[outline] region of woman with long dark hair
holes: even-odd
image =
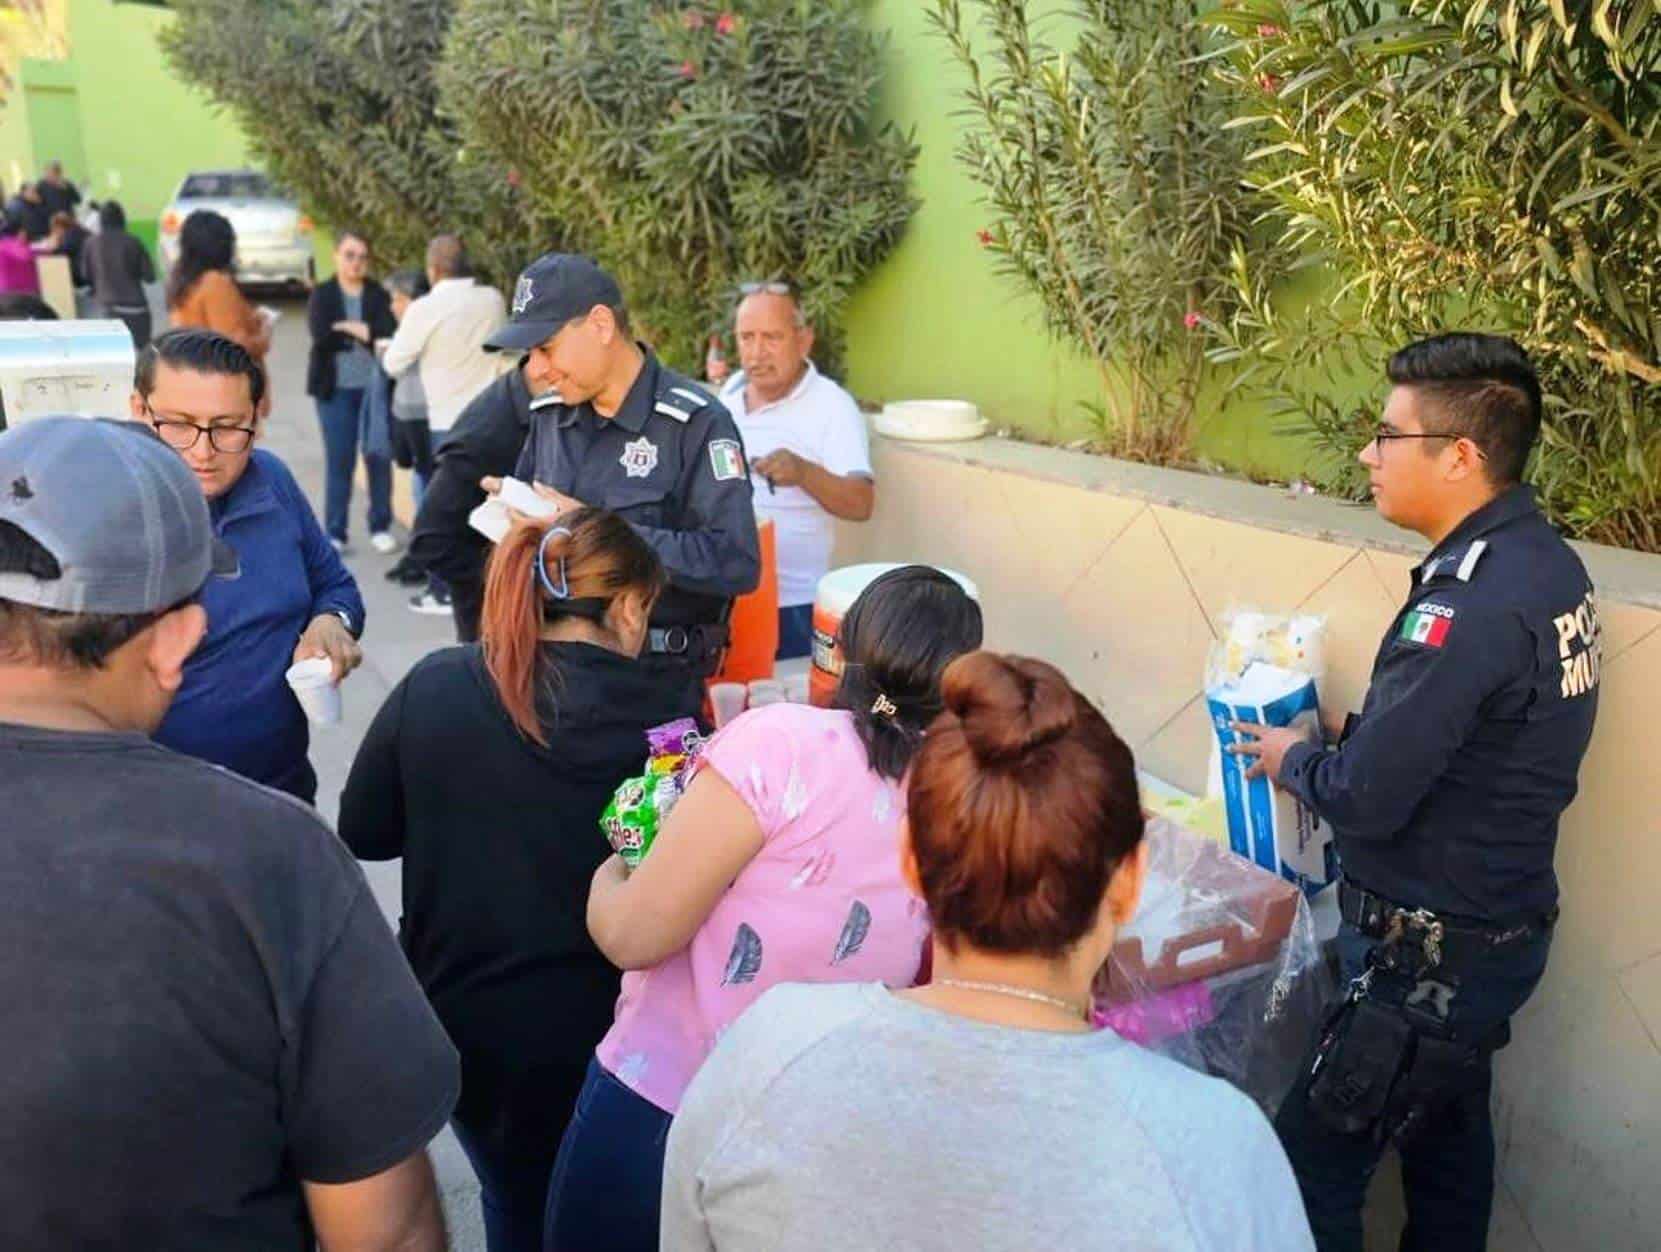
[[[981,645],[980,607],[948,575],[912,565],[885,573],[856,600],[840,627],[846,666],[835,709],[776,704],[740,716],[710,742],[692,781],[643,862],[631,875],[615,856],[596,873],[588,908],[589,927],[600,949],[626,970],[615,1022],[596,1054],[550,1185],[546,1246],[551,1249],[656,1249],[665,1136],[681,1097],[719,1035],[766,989],[782,982],[876,981],[908,988],[917,978],[928,926],[921,903],[900,876],[899,850],[905,799],[900,781],[940,705],[939,676],[952,659]]]
[[[243,346],[263,368],[271,343],[271,325],[245,298],[235,280],[236,235],[232,224],[219,213],[201,208],[187,216],[180,231],[179,254],[166,284],[166,299],[171,326],[193,326],[215,331]]]
[[[930,1252],[1027,1252],[1031,1249],[1135,1249],[1139,1252],[1314,1252],[1293,1173],[1268,1121],[1245,1094],[1089,1024],[1091,983],[1137,905],[1146,869],[1144,826],[1133,754],[1094,707],[1051,665],[982,652],[956,660],[943,677],[944,705],[910,767],[902,872],[925,899],[935,948],[931,984],[897,991],[875,984],[776,988],[727,1034],[691,1087],[669,1137],[662,1247],[698,1252],[835,1252],[895,1247]]]
[[[462,1059],[463,1087],[453,1123],[481,1181],[487,1237],[492,1252],[540,1248],[543,1206],[555,1153],[594,1048],[611,1023],[620,974],[595,948],[583,921],[589,881],[610,850],[598,822],[618,783],[641,770],[647,754],[646,730],[676,717],[675,699],[636,662],[664,576],[656,555],[627,523],[609,511],[585,509],[512,530],[492,556],[486,583],[480,645],[443,649],[422,660],[390,695],[364,739],[343,795],[339,825],[342,838],[364,860],[403,858],[402,946]]]

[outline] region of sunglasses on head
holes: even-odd
[[[754,281],[741,283],[738,289],[741,295],[768,294],[796,297],[796,290],[793,284],[787,281],[776,281]]]

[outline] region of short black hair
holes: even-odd
[[[922,742],[923,733],[944,708],[940,682],[947,666],[958,657],[980,649],[983,637],[982,609],[953,578],[928,565],[901,566],[878,577],[861,593],[842,620],[839,633],[844,669],[834,704],[851,713],[871,769],[884,779],[899,780]]]
[[[241,375],[248,379],[252,405],[257,411],[266,391],[266,379],[263,367],[244,347],[223,335],[199,327],[182,327],[169,330],[154,339],[137,357],[134,385],[140,396],[147,401],[155,386],[157,365],[161,363],[199,373],[214,375]]]
[[[619,333],[626,337],[632,334],[632,325],[628,309],[622,304],[604,305],[611,313]],[[573,325],[587,320],[590,310],[568,320],[565,325]]]
[[[119,615],[72,613],[16,603],[0,598],[0,661],[81,670],[103,669],[113,654],[170,611]],[[60,563],[42,546],[16,525],[0,520],[0,573],[24,574],[47,582],[63,576]]]
[[[31,293],[12,292],[0,294],[0,320],[11,321],[44,320],[58,320],[58,313],[39,296]]]
[[[125,229],[127,220],[124,208],[117,200],[106,200],[98,206],[99,221],[101,229],[114,230]]]
[[[1484,452],[1487,477],[1496,485],[1507,486],[1520,482],[1541,427],[1542,393],[1538,377],[1524,349],[1510,337],[1457,331],[1412,342],[1392,355],[1387,367],[1388,380],[1394,385],[1411,387],[1430,401],[1423,420],[1426,432],[1467,436]]]

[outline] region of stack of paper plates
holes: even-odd
[[[891,438],[915,441],[955,441],[976,439],[987,433],[988,425],[971,402],[951,400],[916,400],[888,403],[875,419],[874,425],[877,432]]]

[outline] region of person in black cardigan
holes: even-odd
[[[372,352],[375,341],[390,338],[396,328],[389,293],[369,276],[370,246],[362,235],[351,230],[341,232],[334,252],[336,275],[313,289],[306,311],[312,342],[307,371],[307,392],[316,404],[326,456],[325,529],[338,550],[346,551],[353,477],[362,436],[365,391],[372,386],[389,386]],[[399,546],[392,533],[390,449],[370,448],[365,440],[364,460],[369,489],[368,524],[373,548],[385,555]]]
[[[453,1124],[481,1182],[488,1247],[494,1252],[541,1249],[543,1207],[554,1161],[592,1052],[611,1025],[621,975],[596,948],[585,924],[589,884],[611,851],[598,820],[619,784],[645,767],[648,729],[675,719],[677,694],[638,662],[651,607],[666,581],[652,549],[616,514],[585,507],[555,519],[521,523],[505,537],[488,566],[481,645],[445,648],[422,659],[387,699],[363,740],[342,797],[338,833],[361,860],[403,859],[401,945],[461,1058],[463,1080]]]

